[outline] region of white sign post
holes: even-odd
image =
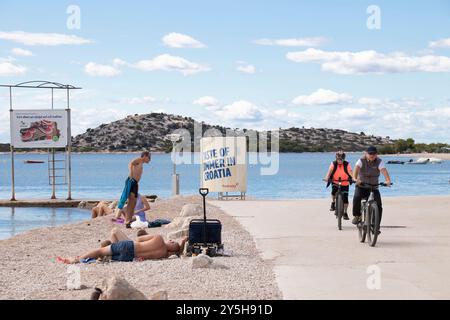
[[[201,139],[200,155],[201,157],[200,174],[201,188],[208,188],[210,192],[218,192],[219,194],[233,192],[240,192],[242,197],[247,191],[247,154],[246,137],[206,137]]]
[[[65,148],[68,144],[68,110],[61,110],[56,109],[52,110],[11,110],[11,146],[15,148]]]

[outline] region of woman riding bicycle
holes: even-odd
[[[331,163],[328,171],[326,175],[324,180],[333,185],[331,194],[332,200],[330,211],[335,211],[336,199],[336,194],[338,190],[338,184],[341,183],[342,198],[344,203],[344,209],[343,220],[350,220],[347,213],[348,203],[349,205],[348,195],[350,182],[352,179],[352,171],[351,166],[346,160],[345,162],[346,154],[342,151],[338,151],[336,154],[336,160]]]
[[[356,225],[361,221],[361,200],[369,197],[370,193],[370,189],[364,188],[364,184],[375,186],[379,184],[379,177],[381,172],[385,178],[385,182],[388,187],[391,185],[391,180],[388,172],[382,159],[378,157],[377,147],[371,146],[366,151],[365,156],[358,160],[355,166],[354,179],[356,182],[356,186],[353,201],[353,215],[354,217],[352,223]],[[382,212],[382,206],[381,195],[378,189],[374,189],[373,191],[379,210],[379,222],[381,222]]]

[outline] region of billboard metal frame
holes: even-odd
[[[71,120],[70,97],[70,91],[82,89],[81,87],[77,87],[70,85],[65,85],[60,83],[48,81],[28,81],[13,85],[0,85],[0,87],[4,87],[9,88],[9,93],[10,113],[14,112],[13,105],[13,89],[44,89],[51,90],[51,110],[54,110],[54,90],[66,90],[66,98],[67,124],[67,135],[68,139],[66,148],[68,177],[67,181],[68,187],[68,191],[67,200],[72,200],[71,189]],[[15,153],[14,146],[10,145],[11,159],[11,201],[16,201],[15,188],[15,176],[14,153]],[[51,199],[56,199],[55,180],[55,173],[53,173],[52,194]],[[53,159],[55,155],[55,148],[51,148]]]

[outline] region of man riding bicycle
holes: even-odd
[[[346,154],[342,151],[338,151],[336,154],[336,160],[331,163],[328,171],[326,175],[324,180],[328,182],[328,186],[332,183],[332,190],[331,194],[332,200],[330,211],[336,211],[336,194],[338,190],[338,184],[341,183],[342,198],[344,203],[344,209],[343,220],[349,220],[347,209],[349,204],[348,195],[350,182],[352,181],[352,171],[351,166],[346,160]]]
[[[354,179],[356,182],[356,186],[353,201],[353,217],[352,223],[356,225],[361,221],[361,200],[369,198],[370,190],[364,187],[364,184],[375,186],[379,184],[379,177],[381,173],[385,178],[385,182],[388,187],[391,185],[391,180],[388,172],[382,159],[378,157],[377,147],[371,146],[366,150],[365,156],[358,160],[355,166]],[[382,206],[381,195],[378,189],[373,190],[375,199],[379,209],[379,222],[381,222],[382,212]]]

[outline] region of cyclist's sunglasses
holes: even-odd
[[[374,152],[368,152],[369,155],[375,155],[378,153]]]

